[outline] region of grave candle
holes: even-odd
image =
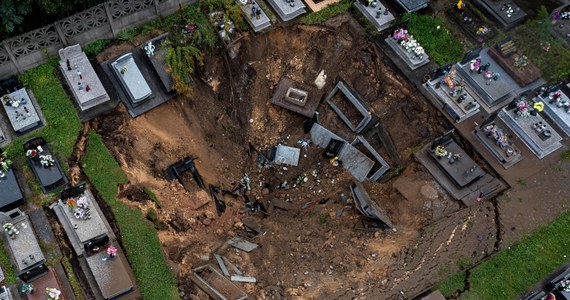
[[[68,71],[71,71],[72,70],[71,67],[69,59],[67,59],[66,62],[67,67]]]

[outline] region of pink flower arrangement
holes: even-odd
[[[49,300],[58,300],[60,299],[61,291],[56,288],[46,288],[46,293]]]
[[[115,246],[110,245],[107,249],[107,254],[111,257],[115,257],[117,254],[117,248],[113,247]]]

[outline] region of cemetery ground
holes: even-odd
[[[453,273],[483,261],[498,250],[507,248],[537,226],[548,223],[568,208],[567,187],[563,183],[570,167],[566,162],[542,167],[531,175],[521,174],[520,183],[497,200],[466,208],[447,196],[445,192],[411,155],[421,147],[452,127],[370,40],[349,15],[343,15],[318,26],[295,26],[275,29],[261,36],[246,35],[238,44],[237,58],[225,60],[219,53],[209,53],[191,96],[181,96],[135,119],[131,119],[122,106],[81,126],[76,118],[61,118],[76,113],[55,75],[54,65],[44,65],[28,72],[21,78],[34,91],[50,125],[39,133],[49,138],[58,156],[68,164],[72,183],[87,179],[94,187],[106,216],[118,232],[145,299],[164,299],[167,294],[177,297],[169,267],[177,274],[181,298],[206,297],[189,279],[191,269],[209,263],[215,266],[214,253],[224,254],[247,276],[256,277],[258,283],[242,285],[252,297],[283,299],[350,299],[356,297],[372,299],[396,299],[403,293],[411,298]],[[340,167],[333,167],[322,156],[322,149],[315,145],[302,150],[299,167],[258,169],[253,149],[261,151],[280,143],[296,147],[298,139],[303,138],[303,117],[271,104],[270,100],[282,76],[310,84],[324,68],[328,82],[321,91],[325,95],[331,90],[335,76],[340,76],[360,94],[388,131],[403,162],[404,169],[393,168],[390,180],[364,184],[373,199],[387,211],[398,231],[371,233],[359,229],[360,216],[354,208],[345,209],[337,194],[350,195],[351,176]],[[183,185],[165,178],[164,168],[186,156],[197,156],[196,165],[206,182],[227,189],[247,172],[251,180],[250,199],[260,199],[270,213],[249,215],[239,200],[226,198],[227,210],[219,216],[210,197],[188,176]],[[254,240],[261,246],[250,253],[236,251],[225,244],[229,238],[240,234],[249,216],[265,232]],[[352,134],[322,100],[319,108],[321,123],[334,132],[348,136]],[[140,36],[131,41],[113,45],[97,57],[100,62],[128,50],[149,38]],[[457,291],[476,286],[475,272],[459,273],[447,294]],[[517,287],[517,291],[543,278],[538,275],[563,258],[549,258],[550,263]],[[528,256],[533,245],[524,244],[511,255]],[[41,205],[54,199],[55,195],[32,198],[32,205]],[[19,158],[21,141],[14,141],[8,150]],[[489,172],[494,173],[473,150],[470,155]],[[493,274],[494,263],[489,260],[481,273]],[[289,181],[290,189],[275,189],[284,181]],[[322,204],[306,205],[309,201],[331,199]],[[27,166],[22,171],[28,179],[34,177]],[[562,218],[552,228],[568,227]],[[39,187],[31,184],[32,194],[39,195]],[[542,248],[550,240],[542,240],[536,247]],[[81,289],[83,279],[79,278],[76,288]],[[70,265],[66,271],[74,273]]]
[[[245,275],[256,277],[257,284],[244,284],[248,293],[259,297],[345,299],[359,294],[372,298],[396,298],[402,290],[409,296],[418,294],[449,275],[479,262],[505,246],[503,240],[507,236],[509,246],[525,232],[556,217],[556,211],[543,211],[531,201],[539,198],[544,189],[527,189],[522,197],[503,201],[511,204],[501,206],[498,200],[467,208],[452,200],[411,155],[421,147],[452,127],[421,95],[373,44],[350,16],[344,15],[319,26],[295,26],[277,29],[257,37],[246,35],[238,44],[238,56],[226,62],[218,53],[209,53],[191,97],[181,96],[136,119],[130,119],[124,110],[118,109],[91,122],[89,126],[100,134],[128,177],[128,182],[119,186],[119,203],[141,210],[154,224],[167,257],[178,275],[183,298],[202,293],[189,279],[191,269],[207,263],[216,265],[213,253],[225,254]],[[299,167],[258,170],[254,149],[262,151],[279,143],[295,147],[297,140],[304,138],[302,117],[269,102],[282,76],[310,84],[323,68],[328,78],[322,94],[328,93],[336,76],[340,76],[356,90],[378,116],[390,135],[403,161],[404,169],[395,169],[391,180],[364,184],[372,198],[387,211],[398,231],[372,234],[358,229],[360,215],[353,209],[344,210],[338,194],[343,193],[349,197],[350,174],[321,157],[322,149],[315,145],[302,150]],[[207,183],[229,190],[246,172],[251,180],[250,199],[259,199],[268,209],[269,215],[259,213],[252,216],[265,233],[254,240],[262,246],[250,253],[233,251],[224,242],[243,231],[243,220],[248,214],[242,201],[226,197],[228,208],[218,216],[210,196],[189,177],[183,185],[165,178],[164,169],[185,156],[197,156],[196,167]],[[332,131],[351,136],[350,132],[325,103],[320,103],[321,122]],[[134,46],[130,42],[112,46],[97,56],[102,62]],[[564,201],[561,197],[550,197],[553,207],[564,208]],[[532,221],[521,218],[530,206],[534,207]],[[324,204],[305,205],[315,199],[331,199]],[[541,187],[559,189],[555,182],[542,182]],[[288,181],[291,190],[275,189],[284,181]],[[501,224],[506,218],[512,222],[508,230]],[[306,174],[307,182],[300,180],[297,187],[291,187]],[[476,153],[469,153],[484,165]]]

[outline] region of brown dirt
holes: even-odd
[[[495,240],[495,216],[491,204],[461,210],[411,157],[413,150],[450,127],[403,76],[386,64],[387,58],[365,36],[361,27],[347,14],[329,21],[325,26],[298,26],[279,28],[260,36],[247,35],[236,45],[238,56],[229,62],[234,78],[229,78],[223,61],[213,52],[206,57],[205,82],[197,81],[191,97],[181,96],[135,119],[129,119],[123,107],[91,123],[92,127],[100,133],[128,176],[130,183],[120,188],[120,198],[145,212],[152,207],[158,210],[160,222],[167,225],[158,232],[169,260],[178,266],[180,290],[185,300],[199,293],[188,278],[191,269],[206,263],[216,265],[212,253],[224,254],[247,276],[257,277],[257,284],[239,284],[253,297],[283,299],[342,299],[360,296],[371,299],[397,298],[400,290],[411,295],[421,292],[459,267],[448,265],[465,256],[475,261],[492,251]],[[260,151],[280,143],[295,147],[298,139],[307,137],[302,131],[303,117],[272,105],[270,99],[281,77],[286,76],[310,86],[322,68],[328,77],[323,94],[331,90],[334,78],[340,76],[359,93],[382,122],[391,136],[406,168],[397,180],[364,184],[372,198],[387,211],[398,231],[372,233],[358,230],[360,215],[352,208],[336,216],[344,207],[337,194],[350,195],[351,176],[341,168],[332,167],[321,155],[322,150],[313,145],[302,151],[299,167],[258,169],[254,157],[248,157],[249,144]],[[251,180],[250,199],[262,201],[268,209],[269,215],[254,215],[255,220],[266,232],[254,240],[261,246],[249,254],[225,245],[227,238],[244,234],[242,219],[249,214],[240,200],[227,197],[228,209],[219,217],[209,196],[190,179],[185,185],[165,179],[164,168],[186,156],[197,156],[196,166],[206,182],[228,189],[247,172]],[[321,124],[350,141],[356,137],[326,104],[320,103]],[[125,49],[121,44],[106,50],[103,58],[115,56]],[[153,191],[159,199],[160,209],[142,192],[145,187]],[[330,199],[326,203],[302,208],[308,201]],[[275,189],[282,181],[289,181],[291,190]],[[309,180],[294,186],[297,176],[305,174]],[[230,79],[235,88],[235,103],[231,101]],[[437,192],[428,198],[419,187]],[[290,207],[286,210],[276,208],[284,203]]]

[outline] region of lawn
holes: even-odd
[[[542,280],[561,265],[570,260],[570,216],[570,211],[564,213],[548,225],[538,228],[515,245],[502,251],[488,260],[482,263],[470,271],[470,289],[461,295],[461,299],[512,299],[525,293],[528,289]],[[438,285],[446,296],[453,294],[456,288],[458,279],[461,275],[456,274]]]
[[[118,184],[127,182],[126,176],[114,158],[105,146],[100,136],[96,132],[90,131],[87,149],[83,161],[85,166],[84,171],[102,197],[109,206],[114,214],[120,231],[120,235],[130,263],[137,280],[137,284],[144,299],[172,299],[178,297],[176,286],[176,281],[161,251],[161,245],[153,225],[145,219],[140,210],[129,207],[125,203],[115,200]]]
[[[419,15],[412,13],[404,16],[403,20],[408,20],[407,29],[417,40],[426,51],[431,59],[440,65],[457,62],[461,60],[464,54],[464,50],[460,40],[449,32],[446,28],[446,24],[441,18],[437,18],[427,15]]]

